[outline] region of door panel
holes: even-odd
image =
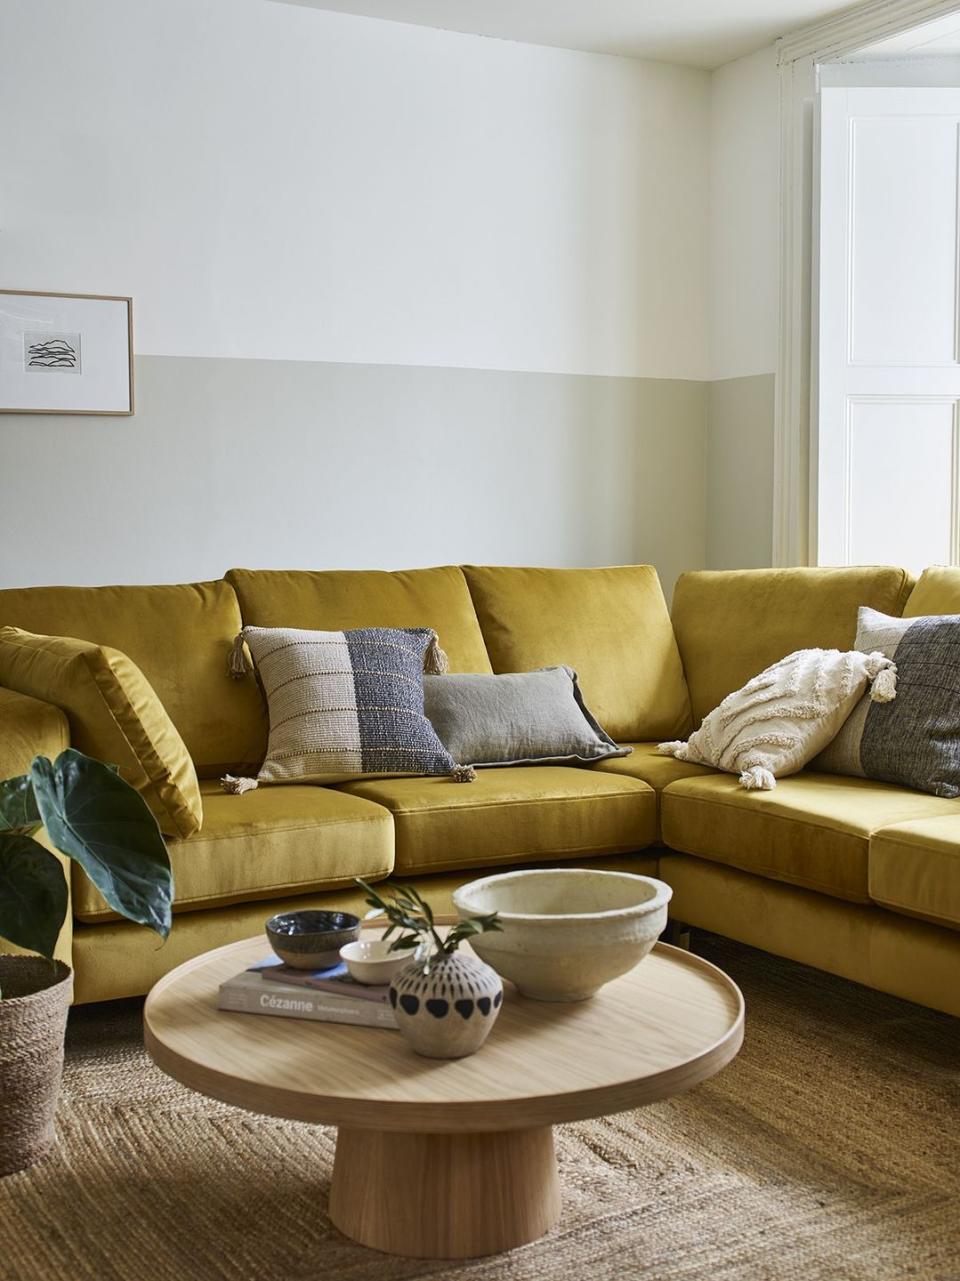
[[[956,498],[955,467],[957,401],[867,397],[852,397],[848,403],[849,469],[846,564],[880,563],[909,564],[948,563],[954,559]]]
[[[958,279],[960,272],[960,90],[901,88],[823,88],[820,103],[819,328],[816,474],[818,559],[821,564],[896,563],[916,571],[931,563],[958,563],[958,405],[960,398]]]
[[[849,348],[852,363],[871,365],[948,364],[956,358],[957,122],[947,117],[925,117],[908,119],[884,117],[851,120],[850,167],[852,227],[850,241],[852,275]]]

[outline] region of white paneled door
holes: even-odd
[[[917,88],[824,88],[821,93],[817,470],[817,560],[824,565],[891,563],[918,570],[926,565],[960,563],[960,173],[960,90]]]

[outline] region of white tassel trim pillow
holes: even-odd
[[[796,773],[832,741],[870,684],[872,701],[889,703],[896,695],[896,665],[881,653],[842,652],[835,650],[807,649],[796,651],[760,673],[740,689],[728,695],[686,742],[661,743],[658,749],[664,754],[738,774],[743,788],[768,790],[776,787],[776,778]]]

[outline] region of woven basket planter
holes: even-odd
[[[56,1141],[54,1122],[63,1067],[65,1027],[72,994],[72,970],[65,964],[29,956],[0,955],[0,1152],[0,1177],[25,1168],[44,1157]]]

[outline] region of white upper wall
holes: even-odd
[[[779,246],[779,80],[775,47],[770,47],[719,68],[711,77],[709,237],[709,284],[711,375],[715,380],[775,372],[777,357]]]
[[[137,350],[142,354],[315,360],[698,379],[710,376],[707,227],[710,76],[703,71],[519,44],[254,0],[5,0],[0,8],[0,118],[20,123],[0,131],[0,278],[5,287],[134,295]],[[723,117],[738,126],[766,83],[761,61],[742,90],[722,71],[713,91]],[[713,237],[715,251],[749,198],[721,192],[725,233]],[[725,291],[744,293],[740,269],[725,264],[712,272]],[[719,363],[757,365],[748,335]],[[730,143],[732,165],[767,136],[762,127],[744,143]]]

